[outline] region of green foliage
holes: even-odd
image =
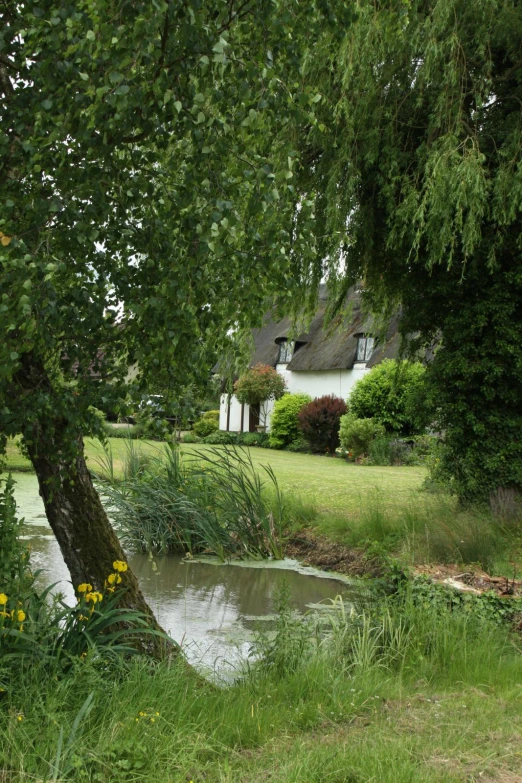
[[[209,410],[204,413],[203,414],[201,418],[203,419],[207,419],[214,420],[219,423],[219,417],[220,413],[219,409],[216,410]]]
[[[253,406],[269,400],[277,400],[282,397],[285,391],[285,382],[282,376],[272,367],[268,365],[258,364],[245,372],[234,385],[234,392],[239,402]]]
[[[270,421],[270,435],[269,442],[271,448],[283,448],[299,438],[301,434],[299,427],[299,413],[302,408],[312,400],[309,395],[301,393],[291,394],[287,393],[281,399],[277,400],[274,406]]]
[[[400,313],[400,328],[413,354],[424,349],[434,358],[426,372],[438,430],[446,434],[445,468],[460,499],[488,501],[498,488],[522,491],[522,443],[517,434],[522,426],[522,367],[517,358],[522,341],[520,241],[522,170],[518,164],[522,148],[520,53],[522,45],[522,6],[509,0],[438,0],[391,4],[362,0],[357,6],[357,18],[340,40],[332,35],[310,50],[303,71],[323,96],[318,106],[319,125],[301,128],[301,150],[314,164],[300,169],[299,192],[318,194],[315,204],[320,258],[328,258],[336,301],[342,301],[344,290],[363,278],[366,297],[377,312]]]
[[[330,395],[315,399],[302,408],[299,414],[299,426],[312,451],[318,453],[334,453],[336,448],[340,445],[339,436],[340,417],[346,413],[347,409],[346,405],[342,399]]]
[[[183,443],[190,444],[194,444],[202,442],[202,438],[192,432],[187,432],[182,436],[181,441]]]
[[[341,417],[339,434],[341,446],[355,458],[368,455],[371,444],[375,439],[384,437],[385,429],[383,425],[371,418],[357,419],[353,414],[349,413]]]
[[[217,430],[208,435],[209,436],[204,437],[203,442],[210,445],[232,445],[237,444],[238,441],[236,433],[232,432],[221,431]]]
[[[265,432],[245,432],[238,434],[238,443],[243,446],[250,447],[260,447],[269,448],[269,434]]]
[[[219,427],[218,421],[213,418],[204,417],[194,423],[193,429],[194,433],[199,437],[204,438],[212,433],[216,432]]]
[[[198,553],[211,551],[223,560],[230,557],[282,557],[282,531],[288,520],[285,504],[273,471],[269,466],[263,467],[261,473],[255,469],[250,457],[246,452],[224,448],[216,451],[205,452],[183,459],[178,449],[168,446],[162,457],[151,458],[139,472],[127,472],[124,481],[112,479],[104,488],[115,527],[128,545],[143,552]]]
[[[298,453],[310,453],[311,451],[309,441],[302,436],[298,436],[297,438],[293,440],[285,447],[287,451]]]
[[[350,411],[358,418],[373,418],[383,424],[388,432],[404,435],[412,435],[416,429],[414,417],[411,408],[414,399],[418,398],[424,382],[425,368],[419,362],[384,360],[357,382],[351,391],[348,402]]]
[[[14,481],[10,473],[7,479],[0,481],[1,490],[0,497],[0,592],[11,594],[15,588],[18,594],[24,594],[27,576],[29,556],[29,550],[20,538],[23,520],[17,518],[14,494]]]

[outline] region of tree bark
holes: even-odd
[[[83,436],[58,412],[56,417],[42,417],[29,423],[24,435],[26,447],[38,479],[39,491],[44,503],[47,518],[59,545],[75,587],[82,583],[90,583],[95,590],[102,591],[109,573],[114,572],[113,562],[117,560],[126,561],[125,555],[94,486],[84,456]],[[122,575],[122,593],[119,606],[138,610],[148,616],[151,628],[162,631],[140,589],[137,578],[129,567]],[[29,363],[26,358],[24,372],[17,376],[27,391],[36,384],[52,395],[52,387],[42,366],[37,362]],[[137,636],[140,651],[158,658],[179,648],[154,634],[141,634]]]
[[[112,527],[90,476],[83,453],[83,440],[80,435],[77,440],[77,454],[73,465],[64,466],[57,463],[49,452],[35,449],[34,445],[28,445],[28,451],[38,479],[40,494],[44,502],[47,518],[59,545],[75,587],[82,583],[90,583],[95,590],[103,591],[107,576],[114,571],[113,562],[117,560],[126,561],[126,557]],[[138,610],[148,616],[151,628],[162,631],[142,593],[135,575],[130,568],[121,575],[123,589],[119,606]],[[171,645],[155,635],[144,634],[138,636],[141,652],[160,658]]]

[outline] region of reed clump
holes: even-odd
[[[122,479],[115,475],[110,452],[105,453],[103,491],[104,500],[116,530],[126,545],[138,551],[161,553],[177,553],[193,555],[204,553],[214,554],[223,560],[234,557],[283,558],[283,532],[289,520],[289,509],[271,466],[255,468],[248,451],[241,449],[213,449],[196,455],[182,456],[179,449],[170,445],[144,461],[139,458],[133,443],[129,440]]]

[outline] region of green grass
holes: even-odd
[[[248,450],[255,465],[271,465],[282,489],[294,490],[304,500],[314,502],[321,513],[339,514],[347,518],[358,518],[362,509],[380,492],[386,499],[386,507],[391,510],[399,508],[419,492],[427,471],[420,467],[382,467],[353,465],[333,458],[265,449],[253,448]],[[30,470],[30,464],[19,452],[11,440],[8,445],[6,469],[16,470]],[[122,473],[126,452],[126,439],[108,438],[112,450],[116,473]],[[86,439],[85,446],[88,463],[96,469],[103,458],[103,449],[98,440]],[[159,454],[163,444],[151,441],[138,441],[139,448],[148,454]],[[183,453],[196,455],[200,452],[207,452],[216,447],[182,444]]]
[[[349,641],[359,637],[345,625],[332,642],[306,657],[297,668],[277,676],[262,672],[222,690],[187,676],[186,668],[173,663],[155,666],[140,660],[111,671],[91,657],[79,662],[67,677],[57,679],[37,666],[9,682],[4,673],[2,684],[5,690],[0,711],[0,766],[5,780],[14,783],[57,780],[61,783],[131,783],[260,783],[460,783],[478,781],[520,782],[522,719],[522,656],[505,630],[487,623],[477,625],[454,612],[438,614],[422,609],[392,616],[388,638],[378,655],[353,656]]]
[[[408,564],[432,562],[474,564],[512,578],[514,571],[519,574],[522,557],[520,521],[509,530],[490,514],[477,510],[463,511],[449,495],[427,493],[422,487],[427,471],[421,467],[393,467],[359,466],[335,459],[318,456],[256,448],[246,449],[257,469],[270,464],[282,492],[286,492],[294,528],[310,527],[316,532],[350,547],[365,547],[375,544]],[[126,439],[109,438],[115,476],[123,476],[128,452]],[[105,456],[100,441],[87,439],[85,444],[88,463],[96,472],[103,471]],[[133,448],[146,457],[161,457],[164,445],[153,441],[132,441]],[[8,445],[7,464],[11,470],[30,469],[30,464],[22,456],[11,441]],[[185,444],[180,447],[185,457],[197,459],[215,452],[215,447]]]

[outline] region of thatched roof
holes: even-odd
[[[353,289],[348,295],[343,313],[325,325],[325,318],[327,302],[325,288],[321,287],[317,311],[313,317],[307,332],[295,337],[295,329],[292,319],[288,317],[276,322],[268,316],[264,326],[253,331],[254,352],[249,366],[260,363],[275,366],[278,360],[280,343],[286,339],[295,339],[296,348],[293,357],[286,368],[291,371],[319,371],[345,369],[351,369],[356,359],[358,337],[362,334],[372,334],[373,318],[362,310],[360,294]],[[386,358],[393,358],[397,355],[399,347],[399,336],[397,330],[397,319],[393,319],[388,329],[384,343],[377,344],[368,365],[371,368]]]

